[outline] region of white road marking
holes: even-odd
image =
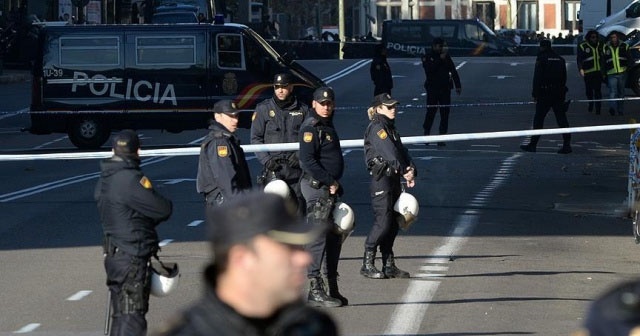
[[[41,324],[39,323],[31,323],[27,325],[18,330],[13,332],[14,333],[28,333],[33,331],[37,329]]]
[[[422,280],[425,278],[446,277],[446,274],[435,274],[425,273],[421,267],[420,272],[412,276],[421,280],[412,280],[402,299],[402,303],[394,311],[383,334],[388,335],[417,335],[428,308],[439,286],[440,281]],[[481,212],[476,209],[468,209],[458,217],[452,231],[443,244],[430,254],[440,256],[453,256],[462,248],[470,234],[477,224]],[[468,205],[479,204],[476,208],[481,208],[490,191],[492,195],[506,180],[502,176],[498,177],[495,175],[482,191],[482,196],[475,196]],[[521,157],[522,153],[516,153],[503,161],[496,173],[504,174],[511,171],[514,161]],[[423,264],[430,264],[436,262],[433,258],[424,260]],[[444,264],[444,258],[437,258],[438,262]]]
[[[66,299],[68,301],[78,301],[82,299],[92,293],[92,291],[90,290],[82,290],[74,294]]]
[[[196,220],[194,221],[193,221],[186,226],[192,227],[194,227],[198,226],[204,222],[203,220]]]

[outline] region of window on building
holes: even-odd
[[[517,20],[517,28],[527,30],[538,31],[538,4],[534,1],[518,1],[517,6],[518,10],[517,11],[518,15]]]
[[[136,64],[141,65],[191,65],[196,63],[195,36],[146,36],[136,38]]]
[[[105,36],[87,36],[85,37],[62,37],[59,39],[60,61],[60,65],[82,65],[105,66],[120,65],[120,58],[119,37],[115,36],[111,37]]]
[[[568,0],[564,2],[563,11],[563,24],[562,28],[569,30],[578,30],[578,24],[577,13],[579,9],[580,5],[580,1],[568,1]]]

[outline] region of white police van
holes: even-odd
[[[127,129],[162,129],[172,132],[206,128],[211,117],[213,104],[220,99],[232,99],[240,109],[249,112],[261,101],[273,95],[272,81],[275,73],[290,72],[296,80],[294,93],[305,102],[310,102],[313,90],[325,84],[321,80],[296,62],[284,59],[264,40],[255,32],[246,26],[237,24],[196,24],[148,25],[81,25],[43,28],[40,38],[40,47],[34,66],[30,132],[34,134],[67,133],[73,144],[80,148],[88,149],[99,148],[107,141],[112,130]],[[242,113],[240,123],[242,127],[249,128],[251,113]]]

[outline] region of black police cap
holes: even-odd
[[[125,129],[120,132],[114,136],[113,141],[112,147],[115,154],[121,156],[126,156],[137,155],[137,153],[140,148],[140,141],[138,136],[136,132],[130,129]]]
[[[274,77],[273,84],[276,85],[288,85],[293,83],[293,79],[291,75],[288,73],[279,73],[281,74],[276,74]]]
[[[318,101],[316,102],[322,103],[328,101],[334,102],[335,98],[335,97],[333,89],[329,87],[320,87],[314,91],[313,98],[313,100]]]
[[[230,100],[222,100],[215,103],[213,108],[213,112],[216,113],[223,113],[231,115],[236,115],[239,111],[236,106],[235,103]]]

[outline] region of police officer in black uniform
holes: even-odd
[[[337,270],[342,244],[342,235],[334,232],[331,215],[337,198],[343,191],[339,181],[343,174],[344,164],[340,142],[333,124],[334,100],[334,91],[328,87],[320,87],[314,93],[310,117],[305,120],[301,127],[299,136],[300,152],[300,162],[303,173],[301,181],[301,190],[307,205],[307,220],[327,232],[308,245],[307,249],[311,253],[313,260],[308,270],[308,277],[310,281],[310,290],[308,296],[309,303],[314,306],[335,307],[348,304],[348,300],[341,295],[338,290],[337,280],[338,274]],[[326,273],[329,286],[329,296],[325,290],[321,273],[323,258],[326,254]]]
[[[597,99],[598,100],[602,99],[602,94],[601,89],[603,77],[601,70],[601,57],[602,47],[599,38],[599,34],[594,30],[589,30],[585,36],[585,40],[581,43],[579,45],[577,49],[577,63],[580,74],[583,77],[585,85],[586,95],[589,100]],[[588,112],[592,112],[595,104],[595,112],[597,115],[601,114],[601,102],[599,101],[588,103]]]
[[[229,100],[222,100],[215,103],[213,108],[214,118],[209,128],[210,132],[201,144],[196,185],[198,192],[204,195],[207,206],[221,205],[224,201],[245,191],[252,187],[250,173],[243,150],[240,145],[239,139],[234,135],[238,124],[238,111],[234,103]]]
[[[392,210],[402,191],[401,178],[405,179],[408,187],[414,187],[417,172],[408,151],[402,143],[398,132],[395,127],[396,109],[398,102],[388,94],[384,93],[374,97],[372,105],[367,112],[371,121],[365,132],[364,139],[365,162],[372,177],[370,189],[375,220],[365,242],[365,249],[362,268],[360,272],[363,276],[374,279],[389,278],[408,278],[411,274],[398,268],[395,264],[393,249],[394,242],[399,230],[399,226],[396,219],[399,214]],[[381,273],[375,266],[374,259],[379,245],[381,251],[383,268]]]
[[[451,90],[455,87],[457,94],[461,95],[461,84],[459,76],[454,63],[448,52],[448,48],[446,42],[441,38],[435,38],[432,42],[432,51],[428,54],[422,57],[422,64],[425,72],[426,80],[424,85],[427,93],[427,112],[423,124],[424,135],[429,135],[434,121],[436,112],[440,109],[440,117],[439,134],[448,134],[448,123],[450,110],[450,106],[443,106],[437,107],[436,105],[451,105]],[[438,142],[438,146],[445,146],[446,142]]]
[[[392,74],[387,59],[387,48],[382,44],[377,44],[374,49],[374,54],[370,68],[370,72],[371,78],[374,84],[374,96],[382,93],[386,93],[390,94],[393,87],[393,83]]]
[[[289,143],[298,142],[298,133],[301,125],[309,113],[309,107],[298,100],[293,93],[294,86],[292,76],[286,72],[274,76],[274,96],[258,104],[252,118],[251,139],[251,144]],[[299,181],[302,173],[299,162],[297,151],[286,152],[282,151],[273,151],[269,152],[257,152],[256,155],[264,167],[258,182],[263,185],[274,179],[280,179],[286,182],[296,196],[299,214],[303,216],[306,206],[300,188]]]
[[[566,63],[564,59],[552,50],[550,40],[542,40],[540,43],[540,51],[537,57],[534,71],[532,97],[536,102],[536,109],[533,122],[533,129],[542,129],[544,125],[544,120],[550,108],[554,112],[558,126],[564,128],[569,126],[566,114],[569,105],[565,101],[566,93],[568,89],[566,86]],[[563,133],[563,147],[556,153],[563,154],[567,154],[573,152],[570,144],[571,134]],[[535,152],[540,135],[532,136],[529,144],[519,146],[524,151],[531,152]]]
[[[172,202],[161,195],[152,187],[152,182],[141,172],[139,154],[140,142],[136,133],[131,130],[124,130],[115,136],[113,143],[113,157],[101,161],[101,174],[94,193],[104,233],[105,267],[107,278],[107,285],[111,293],[112,319],[111,335],[129,336],[134,335],[146,335],[147,327],[145,316],[148,311],[151,272],[150,259],[158,251],[158,236],[155,229],[158,224],[168,219],[172,213]]]

